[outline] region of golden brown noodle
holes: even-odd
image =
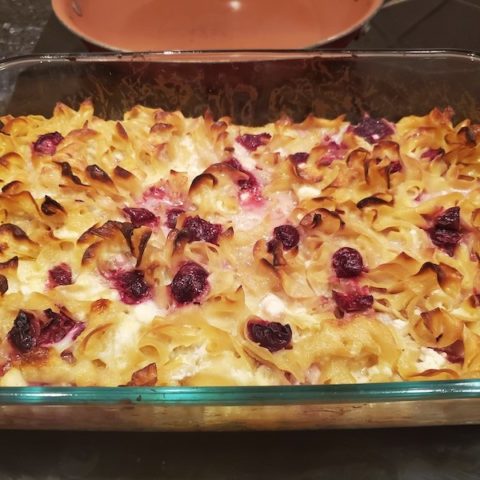
[[[91,102],[84,102],[77,112],[59,103],[51,119],[35,116],[0,118],[4,125],[0,135],[0,271],[2,279],[0,334],[0,385],[58,384],[65,385],[264,385],[344,383],[479,377],[480,367],[480,231],[480,128],[466,120],[453,127],[450,110],[433,110],[427,117],[405,117],[394,125],[395,133],[372,144],[357,134],[344,117],[331,120],[310,117],[298,125],[285,118],[262,127],[251,128],[233,124],[228,118],[184,118],[181,113],[135,107],[119,122],[95,118]],[[76,338],[67,336],[58,342],[19,353],[9,334],[20,309],[42,317],[44,310],[63,311],[85,328]],[[208,271],[208,289],[196,304],[180,305],[172,299],[170,283],[180,267],[191,260]],[[289,347],[273,351],[250,338],[247,326],[252,317],[291,326],[292,338]],[[442,212],[452,207],[460,207],[461,239],[452,252],[433,244],[431,227]],[[123,302],[109,272],[116,270],[140,270],[152,293],[135,304]],[[337,278],[331,264],[334,252],[348,246],[360,252],[366,269],[357,278]],[[223,227],[217,242],[191,241],[180,230],[187,218],[197,216]],[[350,313],[335,304],[331,293],[373,296],[373,307]],[[274,227],[286,224],[295,226],[300,235],[299,245],[288,249],[272,241]],[[53,155],[38,153],[32,146],[40,135],[57,131],[64,137]],[[144,226],[132,226],[124,208],[148,208],[159,220]],[[70,266],[73,284],[51,287],[48,271],[61,263]],[[256,150],[248,151],[235,139],[242,134],[269,134]],[[181,207],[175,230],[167,227],[168,210]],[[301,151],[310,154],[302,164],[291,157]],[[252,181],[252,174],[258,184],[250,191],[238,187]]]

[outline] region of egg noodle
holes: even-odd
[[[467,120],[452,126],[452,111],[435,109],[425,117],[408,116],[395,123],[367,118],[355,125],[341,117],[331,120],[311,116],[297,124],[287,118],[259,127],[236,126],[229,118],[186,118],[180,113],[136,106],[119,121],[98,119],[89,100],[76,111],[58,103],[51,118],[39,116],[1,117],[0,146],[0,306],[0,386],[46,385],[91,386],[146,385],[185,385],[190,386],[328,384],[480,377],[480,127]],[[340,249],[355,253],[358,264],[344,274],[334,268],[333,258]]]

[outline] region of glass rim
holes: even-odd
[[[250,61],[285,60],[317,57],[328,59],[351,59],[368,57],[373,58],[382,58],[386,57],[399,58],[422,58],[426,57],[435,58],[443,57],[464,59],[480,63],[480,52],[457,49],[442,49],[381,49],[359,50],[340,49],[336,50],[294,49],[280,49],[276,50],[266,49],[236,50],[174,50],[138,52],[96,52],[74,53],[57,53],[26,55],[10,57],[0,60],[0,72],[5,69],[35,63],[102,62],[106,63],[123,62],[195,62],[216,61],[214,62]]]
[[[290,405],[315,404],[352,403],[350,404],[389,402],[480,398],[480,379],[466,379],[464,380],[391,382],[387,383],[320,385],[196,387],[52,387],[48,386],[0,387],[0,405],[26,405],[37,404],[46,405],[101,404],[108,405],[125,403],[129,404],[166,406],[171,405],[237,406],[258,405]]]

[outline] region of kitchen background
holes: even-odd
[[[56,480],[190,479],[254,479],[263,478],[311,480],[318,479],[436,480],[443,479],[467,480],[480,478],[480,426],[458,427],[341,431],[234,433],[138,433],[40,432],[0,431],[0,480]],[[411,0],[406,2],[394,2],[373,20],[367,32],[351,44],[350,48],[455,48],[480,52],[480,0]],[[85,45],[60,25],[51,12],[49,0],[0,0],[0,58],[32,53],[85,51]],[[11,79],[2,73],[0,77],[0,112],[8,98]]]

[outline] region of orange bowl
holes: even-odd
[[[355,32],[381,8],[383,0],[173,0],[52,0],[53,10],[61,22],[70,30],[88,42],[110,50],[133,51],[187,50],[293,49],[310,47],[332,43]]]

